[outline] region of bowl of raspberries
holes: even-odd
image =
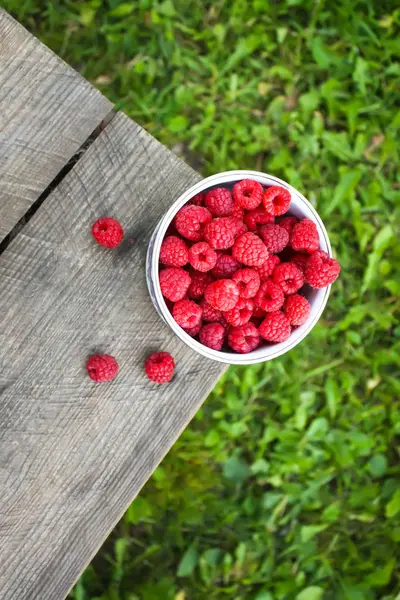
[[[209,358],[230,364],[250,364],[270,360],[290,350],[304,339],[319,320],[328,299],[331,285],[340,273],[340,265],[333,257],[327,232],[317,212],[303,195],[287,183],[271,175],[259,172],[238,170],[225,172],[206,178],[185,192],[171,207],[159,223],[149,243],[146,268],[149,291],[157,311],[179,337],[194,350]]]

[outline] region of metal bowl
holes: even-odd
[[[271,360],[289,351],[302,341],[310,332],[320,318],[328,299],[330,291],[330,286],[322,289],[314,289],[309,286],[305,286],[302,291],[309,301],[311,308],[309,317],[303,325],[294,329],[287,340],[280,343],[263,346],[247,354],[241,354],[212,350],[190,336],[176,323],[167,307],[161,292],[159,281],[159,258],[160,248],[167,229],[171,221],[180,208],[184,205],[195,195],[203,191],[216,187],[222,186],[232,188],[235,183],[243,179],[253,179],[265,186],[277,185],[287,188],[291,194],[290,214],[300,218],[309,218],[316,224],[320,241],[320,248],[332,256],[329,238],[323,223],[316,211],[310,203],[301,193],[284,181],[274,176],[261,172],[246,170],[235,170],[217,174],[203,180],[190,188],[176,200],[158,224],[149,243],[146,264],[146,275],[149,292],[156,309],[165,322],[169,325],[179,338],[195,351],[208,358],[230,364],[248,365]]]

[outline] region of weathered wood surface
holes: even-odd
[[[6,236],[34,202],[112,108],[112,104],[76,72],[30,34],[1,8],[0,11],[0,241]]]
[[[0,257],[1,296],[0,355],[0,583],[2,600],[62,599],[149,476],[192,417],[225,367],[200,357],[180,342],[156,314],[147,292],[144,267],[147,244],[156,223],[175,198],[200,177],[128,118],[118,113]],[[143,371],[143,358],[152,350],[169,350],[176,358],[177,372],[172,384],[158,387],[147,380]],[[102,215],[114,215],[124,226],[128,238],[118,250],[107,250],[95,244],[90,235],[91,222]],[[120,363],[120,375],[110,384],[93,384],[84,373],[85,358],[97,350],[115,355]]]

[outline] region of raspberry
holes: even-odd
[[[290,256],[290,262],[294,263],[302,272],[304,276],[307,261],[308,263],[309,255],[305,254],[297,252],[293,252]]]
[[[237,327],[231,327],[228,334],[228,345],[235,351],[241,353],[247,353],[252,351],[259,345],[260,337],[258,330],[253,323],[248,322],[244,325]]]
[[[234,244],[232,251],[232,256],[247,266],[260,266],[268,257],[268,250],[262,241],[254,233],[248,232],[238,237]]]
[[[176,236],[169,236],[164,238],[161,246],[159,259],[161,264],[171,267],[181,267],[187,264],[189,260],[189,254],[188,249],[184,241],[180,238]]]
[[[193,271],[190,273],[191,279],[191,283],[188,289],[188,297],[195,299],[201,298],[204,294],[206,287],[214,280],[209,273],[205,273]]]
[[[271,312],[276,311],[281,308],[284,302],[284,294],[280,286],[274,283],[270,278],[262,283],[258,292],[254,300],[256,306],[260,308],[266,312]]]
[[[90,378],[96,382],[107,382],[113,380],[116,376],[119,369],[119,365],[113,356],[106,354],[95,354],[90,357],[87,362],[86,365],[87,372]]]
[[[175,267],[171,267],[159,272],[159,279],[161,291],[164,297],[173,302],[181,300],[185,295],[191,283],[191,278],[185,269]]]
[[[111,248],[117,247],[122,241],[124,237],[124,232],[122,227],[118,221],[110,217],[105,217],[99,219],[92,224],[92,234],[98,244],[104,247]]]
[[[318,249],[319,245],[319,238],[317,228],[314,222],[308,219],[303,219],[302,221],[296,224],[293,228],[291,236],[291,245],[293,250],[311,253]]]
[[[202,317],[205,322],[218,322],[222,324],[225,324],[225,319],[220,310],[214,308],[209,304],[205,298],[203,298],[200,303],[200,307],[202,308]]]
[[[221,324],[217,323],[209,323],[201,328],[199,335],[200,342],[204,345],[215,350],[221,351],[222,346],[224,341],[225,333],[225,328]]]
[[[256,270],[247,268],[237,270],[231,279],[238,285],[240,297],[246,299],[253,298],[256,294],[260,286],[260,277]]]
[[[282,215],[288,211],[290,205],[291,199],[290,193],[287,189],[280,186],[271,186],[264,192],[263,197],[263,204],[266,211],[276,216]]]
[[[203,238],[204,229],[207,224],[211,222],[212,217],[208,210],[202,206],[186,205],[177,213],[175,220],[175,224],[178,232],[185,238],[195,242],[201,241]]]
[[[272,274],[275,268],[280,262],[280,258],[275,255],[269,255],[268,257],[261,266],[255,268],[258,273],[259,273],[261,281],[264,281],[269,278]]]
[[[189,261],[193,268],[199,271],[204,272],[208,271],[214,267],[216,263],[217,259],[217,255],[215,251],[210,247],[208,243],[204,242],[198,242],[192,246],[189,250]]]
[[[239,236],[247,232],[249,230],[243,221],[237,218],[233,218],[231,217],[232,222],[232,226],[234,230],[235,239]]]
[[[173,317],[178,324],[184,329],[189,329],[197,326],[201,321],[202,313],[202,309],[195,302],[191,300],[184,299],[175,303],[172,312]]]
[[[234,243],[237,225],[236,220],[231,217],[222,217],[214,219],[208,224],[206,226],[204,232],[204,237],[211,247],[215,249],[226,249],[232,247]]]
[[[292,263],[288,262],[289,263],[282,263],[278,264],[273,273],[273,281],[278,284],[286,295],[292,294],[298,291],[302,287],[304,283],[304,279],[303,275],[301,271],[297,266]]]
[[[292,326],[299,326],[303,324],[307,319],[310,313],[310,305],[306,298],[298,294],[294,294],[286,298],[284,305],[284,313]]]
[[[239,299],[235,307],[232,309],[223,313],[225,318],[228,323],[235,327],[237,327],[245,324],[249,321],[252,316],[254,307],[253,301],[249,299],[239,298]]]
[[[230,190],[223,188],[215,188],[207,192],[205,199],[205,206],[213,216],[218,217],[225,217],[231,215],[234,203]]]
[[[192,337],[194,337],[198,335],[200,330],[202,326],[202,322],[200,319],[200,321],[196,326],[184,329],[185,332]]]
[[[261,204],[263,196],[263,189],[260,183],[253,180],[245,179],[235,184],[233,188],[233,195],[236,203],[243,208],[247,210],[251,210],[257,208]]]
[[[203,206],[205,198],[205,193],[203,192],[201,192],[192,197],[188,203],[190,205]]]
[[[264,207],[259,207],[255,209],[246,213],[244,217],[244,221],[249,231],[257,231],[257,225],[262,225],[269,224],[274,222],[274,215],[265,211]]]
[[[259,333],[266,341],[273,342],[283,342],[290,336],[291,330],[290,324],[287,318],[280,310],[268,313],[266,317],[259,326]]]
[[[243,221],[245,214],[245,210],[240,205],[235,202],[232,211],[231,216],[240,220]]]
[[[144,365],[147,376],[150,380],[156,383],[163,384],[168,382],[172,379],[174,372],[175,362],[172,356],[166,352],[157,352],[148,356]]]
[[[215,266],[211,272],[214,277],[218,279],[227,278],[231,278],[236,271],[241,268],[241,264],[237,260],[230,255],[220,252],[222,253],[218,253],[217,260]]]
[[[292,216],[288,216],[281,219],[278,224],[288,232],[289,236],[290,236],[294,226],[300,221],[297,218]]]
[[[260,227],[260,234],[267,248],[270,253],[277,253],[282,251],[286,247],[289,242],[289,235],[287,231],[283,228],[276,224],[268,224]]]
[[[210,305],[215,308],[222,311],[227,311],[234,308],[239,298],[239,289],[234,281],[226,279],[221,279],[209,284],[206,289],[204,294],[205,298]]]
[[[338,262],[332,258],[325,252],[321,250],[317,250],[311,255],[306,265],[305,274],[305,281],[315,288],[323,288],[333,283],[339,275],[341,268]]]
[[[266,314],[266,311],[257,306],[255,306],[253,313],[253,317],[251,320],[253,323],[253,318],[257,319],[261,319],[265,318]]]

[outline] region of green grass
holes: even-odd
[[[271,172],[291,182],[308,196],[323,217],[343,270],[321,321],[306,341],[287,355],[264,365],[230,369],[129,510],[71,593],[78,600],[392,600],[400,590],[400,400],[400,328],[398,319],[400,284],[399,215],[400,195],[399,158],[400,11],[395,1],[259,0],[201,0],[46,2],[36,0],[5,0],[4,6],[129,115],[206,174],[233,168],[253,168]]]

